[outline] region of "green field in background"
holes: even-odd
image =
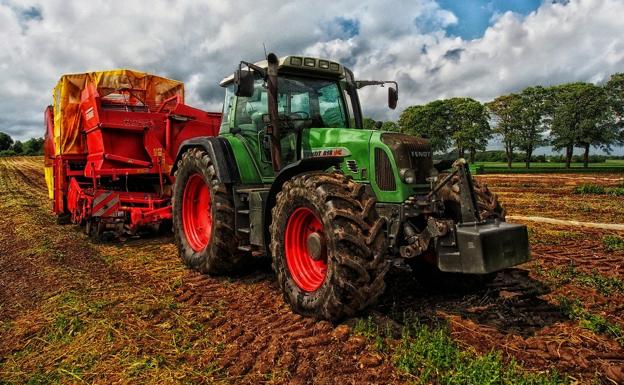
[[[531,164],[529,169],[526,168],[525,163],[521,162],[514,162],[510,170],[505,162],[476,162],[470,166],[472,172],[477,174],[506,173],[554,173],[603,172],[624,172],[624,160],[608,160],[601,163],[589,163],[588,168],[583,167],[583,163],[572,163],[570,169],[565,169],[565,163],[553,162],[536,162]]]

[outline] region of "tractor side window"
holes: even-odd
[[[225,99],[223,106],[221,123],[220,130],[221,133],[229,132],[230,127],[232,127],[234,122],[234,115],[233,110],[235,106],[235,102],[234,85],[231,85],[227,87],[226,86]]]
[[[349,116],[351,117],[349,121],[349,127],[356,127],[355,120],[355,116],[353,111],[353,107],[351,103],[351,97],[346,89],[343,91],[344,99],[346,102],[347,108]]]
[[[262,116],[268,113],[268,95],[262,79],[256,79],[254,90],[254,94],[250,97],[238,97],[236,101],[234,126],[245,131],[260,131],[263,127]]]
[[[345,110],[340,92],[336,83],[331,83],[323,87],[319,88],[318,92],[319,96],[319,107],[320,115],[325,127],[345,128],[347,120],[345,114]]]

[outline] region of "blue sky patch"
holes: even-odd
[[[538,8],[542,4],[542,0],[438,0],[441,7],[452,12],[458,19],[459,22],[446,28],[448,34],[461,37],[466,40],[480,38],[491,23],[492,16],[510,11],[523,15],[527,15]]]
[[[324,28],[325,32],[330,39],[340,39],[345,40],[353,37],[359,35],[360,31],[360,24],[359,19],[342,17],[334,17],[329,23],[325,23]]]
[[[43,19],[41,10],[40,9],[33,6],[33,7],[28,8],[21,10],[20,15],[21,18],[27,21],[30,20],[41,20]]]

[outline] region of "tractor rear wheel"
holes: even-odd
[[[206,152],[198,148],[193,148],[186,152],[178,163],[172,201],[173,209],[173,229],[175,241],[181,258],[187,266],[199,272],[211,274],[222,274],[233,271],[238,268],[243,258],[243,254],[238,249],[238,240],[235,233],[233,196],[230,187],[221,182],[216,174],[214,162]]]
[[[285,183],[282,190],[277,196],[276,204],[272,211],[271,238],[271,249],[274,269],[285,299],[295,312],[308,316],[335,321],[351,316],[375,302],[385,289],[384,277],[390,265],[387,256],[388,246],[385,220],[379,217],[375,208],[375,198],[365,191],[365,187],[342,174],[315,172],[300,175]]]

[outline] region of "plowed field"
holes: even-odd
[[[435,292],[419,283],[409,271],[397,269],[388,276],[388,287],[379,305],[368,313],[339,325],[310,320],[292,313],[283,300],[269,266],[261,266],[236,277],[215,278],[188,271],[178,259],[171,235],[114,242],[94,242],[73,225],[58,226],[49,208],[40,158],[0,158],[0,384],[76,383],[120,384],[135,383],[305,383],[328,384],[398,383],[419,382],[418,374],[408,373],[396,363],[406,313],[428,325],[446,324],[451,337],[461,349],[481,355],[498,351],[504,363],[519,362],[524,372],[543,373],[555,370],[567,381],[615,383],[624,381],[624,252],[604,240],[624,237],[624,232],[528,222],[534,259],[523,266],[503,272],[485,289],[469,294]],[[592,183],[614,186],[622,183],[622,175],[578,176],[484,176],[491,189],[497,192],[511,215],[545,217],[607,223],[624,223],[624,197],[572,195],[575,184]],[[380,335],[374,337],[364,325],[374,325]]]

